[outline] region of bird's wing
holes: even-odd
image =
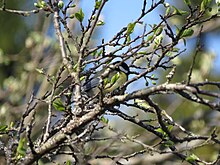
[[[84,83],[83,88],[85,92],[87,92],[98,86],[100,82],[100,78],[93,78]]]

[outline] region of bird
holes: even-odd
[[[96,74],[91,78],[86,81],[83,85],[83,90],[87,95],[87,96],[91,97],[96,95],[100,92],[102,92],[105,96],[105,94],[113,92],[120,88],[120,87],[124,85],[124,84],[128,79],[130,72],[129,66],[124,62],[122,61],[116,61],[108,66],[107,68],[103,69]],[[103,87],[103,89],[100,89],[100,87]],[[103,85],[101,86],[100,84],[102,83]]]

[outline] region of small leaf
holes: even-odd
[[[174,48],[173,47],[172,52],[179,52],[180,49],[178,48]]]
[[[146,55],[147,52],[145,51],[141,51],[136,54],[139,54]]]
[[[165,14],[165,16],[169,15],[171,10],[171,7],[167,7]]]
[[[157,36],[161,34],[163,30],[163,26],[162,28],[161,26],[157,28],[155,32],[156,37]]]
[[[37,68],[35,69],[38,73],[43,74],[44,73],[44,69],[42,68]]]
[[[10,128],[14,127],[15,123],[13,122],[14,121],[10,122],[9,128]]]
[[[182,38],[187,37],[189,37],[193,35],[194,31],[193,29],[187,29],[183,31],[180,37]]]
[[[23,138],[19,140],[19,143],[17,149],[17,154],[22,157],[24,157],[26,153],[25,145],[26,141],[26,140],[27,139]]]
[[[155,85],[156,85],[156,81],[152,81],[152,84]]]
[[[200,11],[205,11],[209,6],[212,0],[203,0],[200,6]]]
[[[186,161],[191,162],[189,163],[193,163],[199,158],[194,154],[189,155],[187,158],[186,156]]]
[[[66,165],[71,165],[71,161],[69,160],[67,160],[65,164]]]
[[[73,71],[76,72],[78,65],[78,63],[76,63],[73,67]]]
[[[189,13],[186,11],[181,10],[176,8],[177,7],[172,6],[173,10],[174,8],[173,14],[180,15],[184,15]]]
[[[165,137],[167,136],[166,132],[164,132],[162,128],[157,128],[156,131],[160,133]]]
[[[0,128],[0,132],[5,132],[7,130],[8,126],[6,125],[1,125]]]
[[[80,22],[82,22],[84,18],[84,14],[82,10],[82,8],[76,13],[75,14],[76,19]]]
[[[101,5],[102,0],[98,1],[96,1],[95,5],[95,9],[98,9]]]
[[[103,115],[101,118],[101,121],[106,124],[108,124],[109,120],[109,119],[104,117]]]
[[[135,23],[129,23],[127,27],[127,35],[129,35],[133,33],[135,25],[137,24]]]
[[[163,39],[163,35],[161,33],[160,35],[156,36],[154,40],[154,41],[157,47],[160,43],[161,45],[161,43]]]
[[[186,39],[184,37],[183,40],[184,46],[186,46]]]
[[[64,2],[61,0],[59,0],[58,5],[59,8],[62,9],[64,5]]]
[[[57,99],[53,102],[53,106],[56,110],[60,111],[64,111],[65,109],[65,107],[62,102],[61,99]]]
[[[167,125],[168,131],[170,131],[171,132],[173,128],[173,125],[169,125],[168,127]]]
[[[166,53],[166,56],[172,56],[173,54],[173,52],[169,51]]]
[[[41,1],[40,3],[42,8],[46,7],[47,5],[45,1]]]
[[[101,56],[101,55],[103,52],[103,50],[101,50],[97,53],[97,57]]]
[[[126,43],[128,43],[132,40],[131,39],[130,35],[126,37]]]
[[[83,81],[85,78],[85,76],[81,76],[83,77],[80,77],[80,81]]]
[[[97,22],[97,26],[103,26],[105,24],[104,21],[100,20]]]
[[[75,16],[76,15],[72,14],[68,17],[71,19],[73,19]]]
[[[155,35],[150,35],[147,37],[147,41],[149,41],[153,40],[154,36]]]
[[[106,86],[109,82],[108,78],[105,78],[104,81],[104,86]]]
[[[174,145],[174,142],[170,140],[165,140],[164,142],[163,140],[163,145],[166,147],[170,147]]]
[[[97,51],[96,49],[94,52],[93,51],[91,55],[94,56],[96,55]]]

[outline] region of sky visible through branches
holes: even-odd
[[[118,32],[121,27],[125,27],[130,22],[134,21],[139,14],[140,14],[140,10],[142,6],[142,1],[140,0],[109,0],[109,1],[105,7],[102,14],[102,18],[104,19],[105,25],[101,27],[100,35],[98,36],[98,40],[100,40],[100,42],[103,37],[106,41],[110,39],[111,39],[112,36]],[[207,41],[208,41],[205,46],[206,50],[211,52],[215,54],[215,57],[213,69],[211,72],[218,73],[220,73],[220,49],[219,45],[220,41],[220,32],[217,32],[213,33],[212,32],[205,35]],[[148,15],[143,19],[146,23],[151,24],[155,24],[159,22],[160,21],[159,14],[161,12],[160,8],[157,8],[157,9]],[[83,0],[82,3],[82,7],[85,12],[88,16],[91,12],[94,3],[93,1]],[[187,50],[186,53],[192,51],[193,47],[191,46],[196,44],[196,40],[195,39],[191,39],[187,42],[186,46]],[[142,28],[140,25],[139,29],[140,33],[143,29],[143,25]],[[171,5],[174,2],[170,1]],[[137,33],[137,31],[134,32]]]

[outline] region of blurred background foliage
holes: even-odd
[[[44,68],[49,75],[54,75],[62,63],[60,55],[59,48],[53,29],[51,16],[46,17],[42,12],[28,17],[2,12],[0,14],[0,65],[0,118],[1,124],[9,124],[19,119],[33,91],[37,97],[44,95],[50,85],[44,76],[35,71],[36,68]],[[178,96],[170,95],[159,95],[155,98],[160,104],[160,106],[180,124],[194,133],[211,132],[214,127],[220,128],[220,114],[211,110],[207,107],[196,104],[185,100]],[[203,33],[199,41],[202,48],[196,56],[196,62],[193,71],[192,81],[196,82],[208,79],[214,81],[220,80],[219,71],[213,71],[213,63],[216,57],[215,53],[209,51],[206,46],[208,39],[210,33],[218,33],[220,24],[214,28]],[[173,83],[185,81],[197,47],[197,35],[187,40],[187,51],[182,54],[175,62],[177,69],[172,81]],[[124,130],[126,127],[126,133],[133,135],[140,134],[140,139],[146,139],[146,144],[157,141],[153,135],[147,133],[133,125],[126,122],[122,122],[121,119],[112,117],[109,124],[117,125],[117,122],[124,123],[116,129]],[[29,1],[21,0],[9,0],[6,7],[14,9],[25,10],[33,9],[34,0]],[[209,146],[196,149],[195,152],[202,156],[202,158],[204,154],[207,161],[211,161],[217,154],[218,147]],[[160,84],[166,81],[166,76],[170,71],[161,71],[157,73],[158,80],[155,84]],[[173,26],[180,25],[185,22],[184,18],[177,16],[170,21]],[[178,1],[169,1],[182,10],[189,10],[186,8],[182,8],[182,3]],[[133,109],[127,109],[126,112],[142,115],[142,113]],[[42,115],[47,112],[42,105],[39,109]],[[73,23],[72,29],[77,35],[78,31]],[[198,5],[202,0],[192,1],[193,4]],[[145,116],[148,119],[157,118],[153,115]],[[116,148],[117,151],[107,151],[110,152],[121,152]],[[205,24],[213,24],[212,21]],[[120,148],[125,151],[128,148]],[[97,31],[95,35],[100,35]],[[74,49],[73,44],[70,49]],[[215,91],[216,89],[207,89]],[[90,147],[94,147],[92,143]],[[93,152],[94,148],[89,152]]]

